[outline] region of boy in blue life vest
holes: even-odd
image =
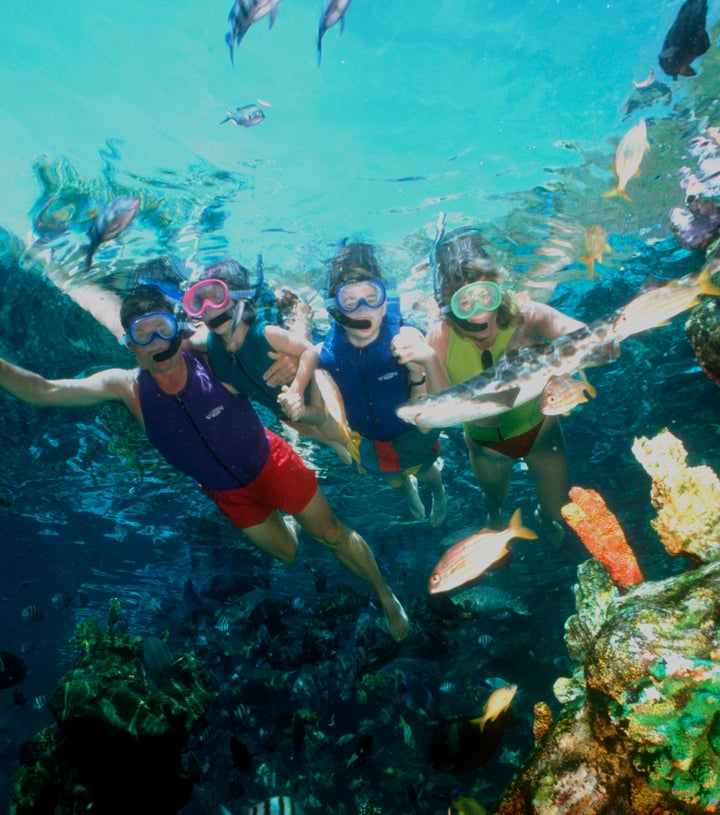
[[[446,516],[446,501],[439,463],[439,430],[426,433],[398,418],[395,411],[400,404],[440,387],[446,382],[440,360],[417,329],[402,325],[399,315],[388,309],[388,298],[381,270],[372,246],[359,242],[344,244],[330,263],[327,288],[327,308],[334,322],[319,349],[318,367],[331,375],[342,395],[349,428],[360,435],[358,468],[380,475],[393,488],[403,490],[413,518],[422,520],[427,516],[418,492],[417,482],[428,485],[432,494],[431,525],[440,525]]]

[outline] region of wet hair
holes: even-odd
[[[463,286],[476,281],[485,280],[496,283],[502,287],[508,276],[506,270],[495,263],[485,249],[487,242],[477,229],[463,227],[445,234],[440,242],[434,247],[432,259],[436,278],[436,298],[441,308],[448,306],[454,293]],[[511,295],[503,289],[502,301],[497,311],[497,323],[500,328],[506,328],[514,322],[518,322],[518,317]]]
[[[171,305],[161,290],[153,285],[141,284],[130,291],[123,300],[120,312],[120,319],[123,327],[126,331],[135,318],[154,312],[174,313]]]
[[[134,268],[135,285],[149,284],[169,284],[179,288],[188,277],[182,260],[171,256],[160,256],[139,264]]]
[[[224,281],[230,289],[242,290],[250,288],[250,272],[236,260],[229,258],[213,264],[205,268],[200,279],[207,279],[214,278]]]
[[[326,291],[328,299],[334,297],[341,285],[350,282],[359,282],[370,279],[376,279],[384,282],[383,275],[372,245],[362,242],[352,242],[342,244],[337,253],[330,262],[328,270]]]

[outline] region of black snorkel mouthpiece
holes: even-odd
[[[154,362],[162,362],[168,360],[176,354],[180,347],[182,342],[182,338],[179,333],[170,343],[167,349],[152,356]]]
[[[328,313],[335,321],[335,322],[344,327],[360,329],[366,329],[372,327],[372,322],[367,319],[355,319],[346,314],[334,305],[327,308]]]

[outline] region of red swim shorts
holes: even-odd
[[[317,478],[314,471],[308,468],[300,457],[285,440],[266,429],[270,444],[268,459],[257,477],[248,485],[239,489],[217,491],[202,486],[203,490],[238,529],[243,529],[263,523],[276,508],[292,516],[304,509],[314,496],[318,488]]]

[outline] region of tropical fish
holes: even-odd
[[[647,88],[654,82],[655,72],[654,68],[652,68],[649,73],[648,77],[640,82],[633,80],[633,86],[637,89]]]
[[[692,61],[709,50],[710,44],[709,37],[705,29],[707,14],[707,0],[687,0],[680,9],[676,18],[665,38],[658,60],[661,69],[668,75],[677,80],[678,75],[687,76],[696,76],[696,71],[689,65]]]
[[[4,650],[0,652],[0,689],[6,689],[21,682],[27,674],[27,668],[25,663],[21,658],[10,652]]]
[[[341,32],[344,31],[344,16],[352,0],[330,0],[321,17],[318,30],[317,48],[318,60],[318,66],[321,61],[321,42],[325,32],[330,28],[339,22],[341,27]]]
[[[607,241],[607,234],[605,229],[600,223],[594,223],[586,226],[584,230],[584,242],[586,253],[578,259],[586,265],[589,274],[591,278],[595,276],[594,266],[595,260],[602,262],[602,255],[603,251],[612,251]]]
[[[226,117],[220,121],[220,124],[230,121],[236,125],[244,127],[251,127],[257,125],[265,119],[265,114],[257,104],[253,103],[237,108],[234,113],[226,109]]]
[[[720,268],[720,264],[716,261],[704,267],[698,275],[690,274],[678,279],[671,281],[664,286],[646,291],[636,297],[621,309],[615,321],[614,330],[619,340],[665,324],[675,316],[696,305],[700,294],[720,296],[720,289],[712,281],[712,274]]]
[[[273,796],[273,797],[249,807],[245,807],[242,811],[242,815],[300,815],[300,811],[289,796]],[[233,815],[225,806],[220,804],[220,809],[221,815]]]
[[[137,213],[140,203],[140,199],[129,195],[120,195],[115,198],[98,213],[88,232],[90,242],[87,250],[86,271],[90,269],[93,256],[99,245],[115,238],[128,227]]]
[[[234,47],[239,44],[251,26],[265,16],[269,14],[269,28],[273,26],[276,14],[276,8],[281,0],[236,0],[228,16],[228,20],[232,29],[226,34],[225,39],[230,51],[231,62],[234,66]]]
[[[486,528],[451,547],[435,566],[429,580],[428,589],[430,593],[450,590],[478,577],[508,552],[507,544],[512,538],[537,539],[537,534],[531,530],[522,526],[521,512],[519,507],[514,513],[507,528],[501,531],[493,530]]]
[[[597,395],[596,389],[585,379],[567,375],[551,377],[542,393],[538,404],[541,411],[546,415],[568,415],[573,408],[579,404],[588,402],[586,394],[593,398]]]
[[[455,809],[458,815],[486,815],[487,812],[485,808],[474,799],[466,796],[462,796],[451,800],[451,807]]]
[[[494,720],[509,707],[517,691],[517,685],[512,684],[497,689],[492,692],[485,705],[483,713],[480,717],[472,720],[482,731],[487,723]]]
[[[616,151],[614,168],[618,181],[616,186],[611,190],[604,193],[604,197],[620,196],[629,201],[630,199],[626,191],[626,187],[630,179],[637,174],[646,150],[649,146],[647,139],[647,132],[645,120],[641,119],[638,123],[629,129],[622,138],[619,143]]]
[[[499,588],[486,585],[479,585],[464,590],[451,598],[455,605],[467,614],[479,614],[490,616],[505,614],[510,612],[520,615],[530,615],[531,613],[526,604],[519,598]]]
[[[462,423],[483,420],[487,423],[505,411],[538,397],[552,377],[573,373],[584,368],[608,364],[618,357],[619,349],[612,320],[599,320],[545,344],[519,349],[504,356],[492,367],[466,380],[440,392],[421,396],[398,407],[396,413],[401,419],[421,427],[447,427]]]
[[[27,622],[40,622],[44,617],[44,612],[39,606],[32,604],[22,608],[21,615],[22,619]]]
[[[315,380],[328,414],[336,423],[343,438],[343,443],[354,460],[359,463],[359,448],[360,438],[358,434],[350,429],[345,411],[343,399],[337,385],[330,374],[323,369],[317,368],[314,374]]]

